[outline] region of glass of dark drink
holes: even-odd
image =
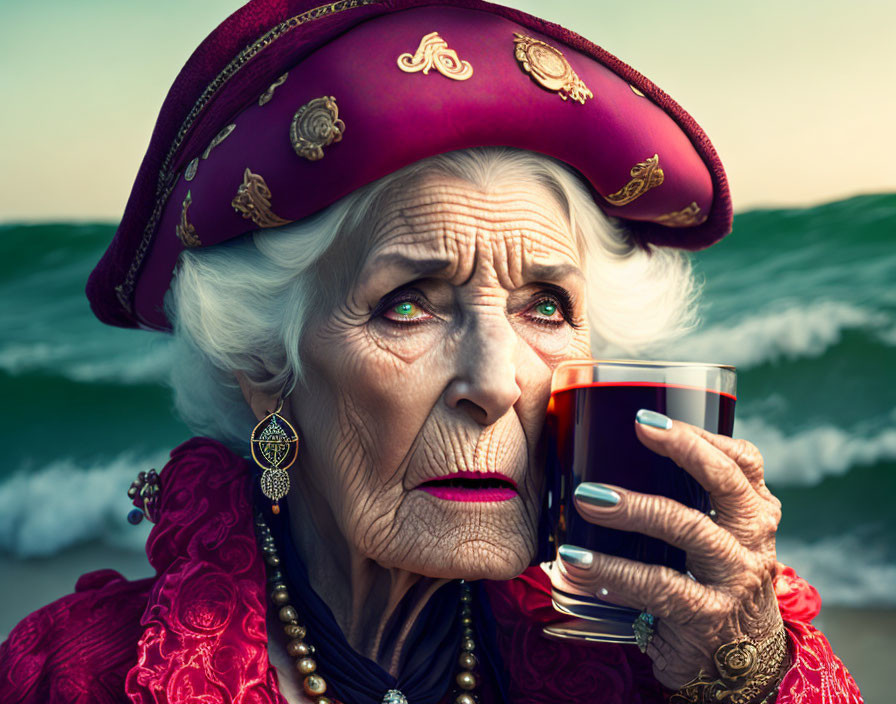
[[[590,523],[576,512],[572,494],[580,482],[600,482],[640,492],[666,496],[707,513],[711,508],[707,492],[679,466],[643,446],[635,434],[635,416],[640,409],[652,410],[718,434],[732,436],[736,395],[736,368],[718,364],[621,360],[583,360],[562,363],[554,372],[547,418],[549,450],[548,485],[548,509],[554,546],[571,544],[594,551],[686,571],[684,552],[658,539],[636,533],[611,529]],[[545,628],[545,633],[554,637],[634,644],[632,624],[640,612],[601,601],[599,597],[552,590],[554,607],[573,618]]]

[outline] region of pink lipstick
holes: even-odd
[[[515,482],[503,474],[491,472],[481,472],[461,471],[428,480],[416,487],[440,499],[451,501],[476,502],[488,502],[505,501],[518,496]]]

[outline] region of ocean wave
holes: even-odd
[[[828,476],[842,476],[855,466],[869,466],[879,462],[896,460],[896,428],[886,427],[870,433],[851,432],[832,425],[821,425],[786,435],[777,427],[771,425],[760,419],[747,417],[735,421],[734,435],[748,440],[757,446],[763,456],[766,480],[770,483],[786,486],[814,486]]]
[[[24,466],[0,484],[0,550],[22,558],[52,555],[77,544],[95,541],[139,551],[143,549],[149,529],[146,521],[137,526],[130,525],[125,518],[132,506],[125,493],[139,471],[154,467],[161,468],[167,460],[167,452],[160,452],[142,458],[126,452],[104,463],[89,466],[67,459],[56,460],[39,470]]]
[[[13,342],[0,349],[0,369],[13,376],[29,373],[39,373],[66,378],[72,381],[84,383],[104,382],[128,385],[148,383],[163,383],[167,381],[172,361],[169,339],[163,338],[156,341],[141,341],[142,344],[123,345],[81,344],[41,342]]]
[[[804,542],[791,539],[779,540],[777,547],[779,560],[793,568],[820,592],[824,605],[863,607],[896,607],[896,566],[887,560],[884,551],[853,535],[826,538],[811,542]]]
[[[785,308],[744,315],[734,324],[715,324],[676,343],[670,353],[680,358],[714,360],[737,366],[741,371],[783,359],[791,360],[818,357],[840,341],[845,331],[857,329],[869,331],[885,343],[886,335],[893,330],[893,319],[886,313],[836,301],[822,301],[804,306],[791,305]]]

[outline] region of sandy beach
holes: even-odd
[[[4,639],[20,619],[37,608],[73,590],[77,578],[85,572],[105,568],[116,569],[131,580],[152,575],[153,571],[144,554],[100,545],[86,545],[46,559],[17,560],[0,555],[0,592],[3,596],[0,612],[0,640]],[[857,681],[867,704],[886,704],[893,701],[893,688],[886,673],[892,669],[892,653],[896,644],[896,609],[863,609],[832,606],[824,608],[814,624],[826,634],[834,649]]]

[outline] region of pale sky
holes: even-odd
[[[702,0],[642,0],[632,3],[591,0],[511,0],[505,3],[565,25],[610,51],[650,78],[686,108],[711,137],[728,171],[737,210],[764,205],[811,204],[869,192],[896,191],[896,53],[893,42],[896,2],[885,0],[742,1]],[[236,0],[46,0],[34,3],[4,1],[0,7],[0,220],[119,219],[164,96],[189,54],[219,22],[242,3]]]

